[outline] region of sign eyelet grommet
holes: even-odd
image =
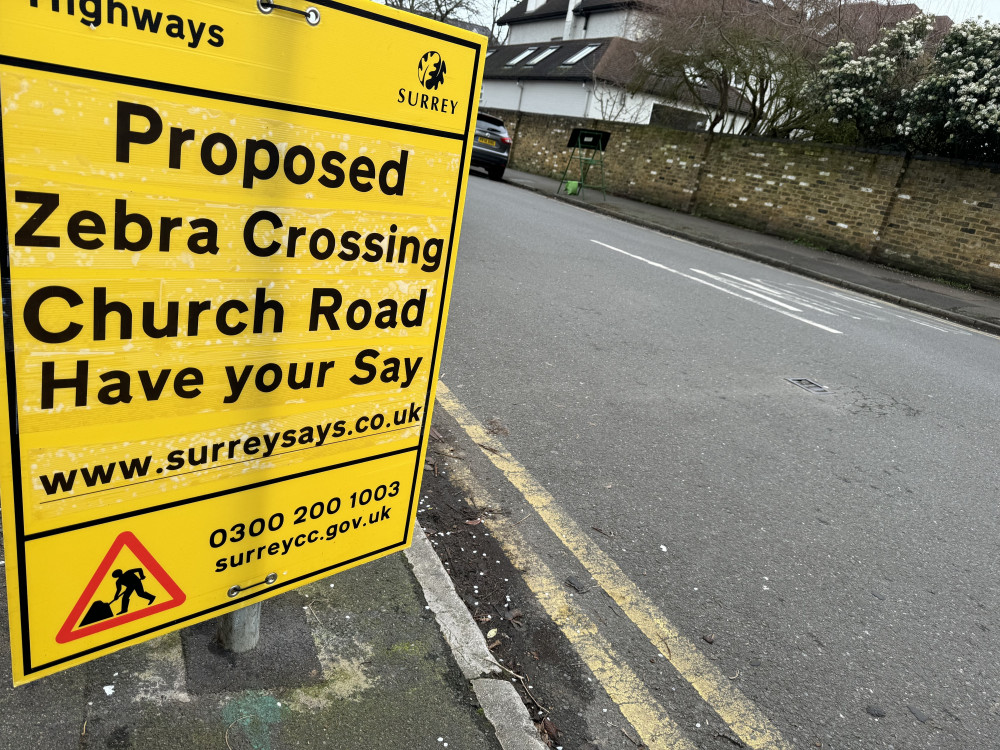
[[[275,9],[297,14],[303,16],[309,25],[316,26],[320,23],[321,18],[319,10],[315,7],[311,6],[304,10],[276,4],[270,0],[257,0],[257,7],[260,12],[264,14],[269,14]]]

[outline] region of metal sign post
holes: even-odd
[[[313,0],[312,6],[241,0],[219,4],[182,0],[87,4],[53,0],[0,0],[0,92],[6,249],[2,273],[3,335],[0,471],[14,678],[21,683],[226,612],[401,549],[410,543],[458,242],[485,45],[483,37],[361,0]]]
[[[567,164],[555,194],[563,190],[570,195],[582,195],[585,188],[599,188],[606,200],[606,187],[604,169],[604,156],[612,133],[603,131],[573,128],[566,148],[571,149]],[[592,181],[591,172],[595,167],[598,174],[598,181]]]
[[[243,653],[254,649],[259,641],[260,631],[261,603],[257,602],[232,612],[228,612],[219,618],[218,635],[220,644],[226,649],[235,653]]]

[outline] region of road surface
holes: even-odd
[[[994,337],[611,219],[474,175],[470,181],[434,423],[453,425],[469,450],[467,479],[509,512],[497,530],[534,592],[642,741],[654,748],[1000,748],[1000,660],[997,427],[1000,399],[995,381],[1000,342]],[[562,584],[585,581],[584,594]]]

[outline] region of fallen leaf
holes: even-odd
[[[546,734],[547,734],[554,739],[558,739],[559,735],[559,731],[555,724],[547,717],[542,720],[542,727]]]
[[[544,730],[543,724],[540,722],[535,724],[536,727],[539,733],[540,738],[546,747],[551,748],[556,747],[554,739]]]
[[[478,525],[482,523],[482,519],[476,518],[478,519],[466,520],[465,523],[467,525],[474,526]]]
[[[707,635],[703,635],[702,638],[705,642],[709,644],[713,644],[715,639],[715,638],[714,634],[709,634]]]
[[[494,638],[497,634],[497,630],[498,629],[494,628],[487,632],[486,637],[489,638]]]
[[[497,435],[508,435],[509,431],[498,418],[491,418],[487,424],[487,431],[492,434]]]

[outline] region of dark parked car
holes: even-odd
[[[491,180],[501,180],[507,165],[512,140],[505,127],[502,119],[486,114],[478,114],[471,160],[472,166],[483,167]]]

